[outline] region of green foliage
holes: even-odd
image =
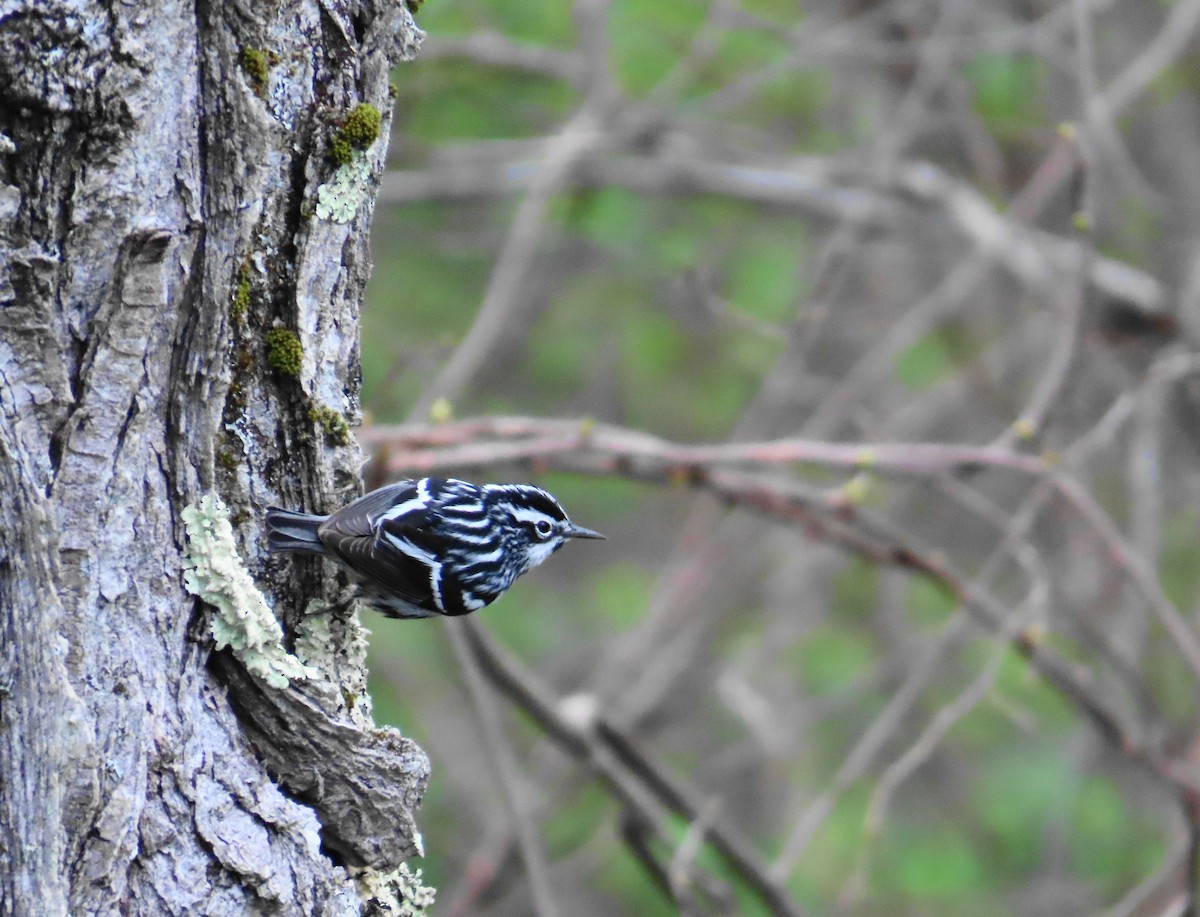
[[[287,376],[299,376],[303,363],[303,346],[298,336],[293,332],[284,328],[273,328],[266,333],[265,340],[267,347],[267,363],[279,374]]]
[[[1070,772],[1058,748],[1048,743],[1035,749],[1023,748],[1020,753],[995,754],[983,763],[983,771],[972,792],[972,803],[981,824],[988,833],[993,869],[1001,874],[1017,876],[1039,864],[1049,825],[1065,817],[1065,802],[1077,790],[1078,778]]]
[[[1183,507],[1168,513],[1163,524],[1162,546],[1159,559],[1159,573],[1163,590],[1172,602],[1183,609],[1194,606],[1200,593],[1200,512],[1193,508]]]
[[[743,0],[741,6],[746,12],[778,25],[795,25],[797,18],[797,4],[792,0]],[[802,10],[799,18],[803,18]]]
[[[716,53],[702,60],[693,62],[686,79],[676,86],[680,100],[685,105],[700,103],[709,96],[720,91],[746,73],[763,70],[780,61],[789,54],[789,44],[779,36],[759,30],[728,29],[721,32]],[[805,89],[798,85],[796,95],[803,95]]]
[[[983,855],[969,836],[949,826],[927,827],[889,827],[885,834],[875,879],[878,884],[894,893],[926,906],[941,904],[955,906],[953,913],[962,913],[964,906],[981,895],[988,885],[988,872]]]
[[[703,23],[706,13],[705,5],[698,3],[666,3],[655,0],[615,0],[610,17],[613,59],[618,80],[624,89],[634,95],[645,94],[661,81],[671,70],[679,56],[684,52]]]
[[[870,787],[860,784],[841,796],[821,828],[808,845],[791,890],[801,899],[834,900],[842,891],[848,877],[856,865],[864,844],[864,823],[870,796]]]
[[[1018,140],[1045,123],[1046,118],[1042,102],[1046,75],[1046,65],[1040,58],[1023,54],[1011,55],[989,52],[978,54],[965,68],[965,76],[974,89],[974,107],[992,133],[1002,140]]]
[[[628,519],[630,513],[636,510],[656,510],[664,501],[663,491],[655,486],[615,477],[585,477],[564,473],[547,472],[539,477],[539,482],[562,500],[573,518],[588,526],[603,531],[607,522]]]
[[[577,99],[571,85],[536,74],[506,74],[499,80],[496,73],[453,60],[423,62],[421,79],[401,83],[397,106],[410,114],[405,133],[410,141],[442,142],[460,140],[509,139],[542,135],[558,123]],[[409,93],[423,92],[422,105],[409,107]]]
[[[1156,75],[1151,85],[1151,93],[1156,102],[1161,105],[1168,104],[1180,95],[1194,95],[1200,92],[1200,54],[1193,53],[1185,56],[1174,65],[1162,68]]]
[[[957,595],[943,582],[926,575],[918,575],[911,577],[905,597],[905,607],[911,620],[920,627],[941,627],[958,606]]]
[[[896,377],[905,387],[913,391],[920,391],[948,378],[958,372],[966,361],[973,357],[979,348],[979,343],[971,340],[959,326],[946,323],[924,336],[899,355],[896,360]]]
[[[845,688],[869,671],[875,661],[875,652],[870,636],[856,628],[827,625],[811,630],[795,648],[794,655],[799,665],[799,674],[807,690],[818,695],[834,693]]]
[[[853,557],[833,580],[829,609],[830,614],[835,620],[848,622],[863,619],[875,605],[880,578],[878,567],[874,564],[859,557]]]
[[[561,48],[573,48],[577,42],[577,34],[570,5],[552,0],[521,0],[521,2],[477,3],[473,7],[466,3],[439,3],[426,12],[422,24],[432,32],[456,32],[479,26],[481,20],[488,27],[514,40]],[[472,11],[476,16],[472,19],[469,15]]]
[[[1138,266],[1152,266],[1153,260],[1149,253],[1162,243],[1164,234],[1163,215],[1142,199],[1134,196],[1124,196],[1120,201],[1121,218],[1114,238],[1104,240],[1106,253]]]
[[[1076,722],[1075,710],[1062,694],[1053,688],[1042,678],[1033,672],[1027,659],[1015,650],[1008,650],[1005,655],[996,683],[996,693],[1017,709],[1024,710],[1036,717],[1039,728],[1045,730],[1066,729]],[[994,653],[996,649],[994,642],[981,640],[974,645],[975,654],[980,657]]]
[[[766,80],[758,89],[752,102],[746,108],[742,115],[753,123],[770,123],[785,131],[802,152],[832,152],[844,146],[846,140],[823,124],[821,116],[829,101],[831,85],[831,76],[827,68],[812,67],[801,71],[788,71],[773,79]]]
[[[728,294],[729,303],[732,307],[765,321],[780,322],[795,314],[800,286],[799,279],[800,266],[803,260],[800,241],[783,238],[757,240],[759,244],[748,248],[733,261]]]
[[[1096,775],[1087,778],[1072,802],[1070,817],[1070,843],[1074,868],[1082,876],[1096,883],[1102,896],[1109,897],[1132,885],[1161,866],[1165,853],[1161,830],[1129,809],[1124,793],[1109,778]]]
[[[670,380],[686,370],[689,350],[684,330],[665,313],[655,310],[643,310],[632,313],[623,325],[622,352],[625,378],[631,380],[633,389],[641,390],[670,384]]]
[[[1158,638],[1168,643],[1166,649],[1156,641],[1153,665],[1148,668],[1146,679],[1150,691],[1165,713],[1181,725],[1195,721],[1197,706],[1195,689],[1195,676],[1189,665],[1175,649],[1173,642],[1159,632]]]
[[[585,844],[602,831],[614,814],[614,807],[608,794],[593,782],[585,786],[576,797],[565,804],[553,808],[549,816],[542,824],[548,851],[555,858],[564,857]]]
[[[570,301],[561,307],[545,310],[532,327],[526,345],[529,373],[537,385],[532,397],[535,404],[539,401],[538,394],[556,397],[579,389],[591,375],[598,359],[602,359],[605,355],[596,348],[597,309],[588,304],[578,307],[595,292],[602,295],[604,291],[580,289],[570,296]]]
[[[644,616],[651,590],[656,580],[654,575],[642,567],[630,564],[611,565],[600,572],[590,592],[596,607],[596,620],[606,622],[602,629],[610,633],[628,629]]]
[[[406,219],[400,219],[393,209],[381,208],[375,215],[373,236],[377,243],[376,265],[366,293],[371,306],[363,311],[361,341],[365,399],[380,417],[401,419],[427,379],[429,361],[455,344],[469,328],[486,284],[490,262],[485,252],[464,243],[447,248],[438,243],[443,234],[460,232],[459,211],[446,211],[431,207],[406,208]],[[422,359],[397,360],[406,348],[421,347]],[[380,390],[383,379],[389,383]],[[463,220],[470,218],[464,209]]]
[[[623,902],[636,902],[638,917],[677,917],[678,909],[669,903],[647,874],[644,867],[624,843],[613,837],[606,846],[612,853],[603,859],[595,877],[595,884],[602,892],[612,897],[611,906],[604,909],[612,913],[626,913]]]
[[[523,659],[534,660],[542,658],[554,647],[579,635],[589,625],[586,616],[590,612],[586,603],[581,603],[577,596],[565,594],[544,576],[535,575],[521,578],[501,599],[487,609],[487,618],[490,625],[504,644]]]
[[[642,250],[651,237],[659,207],[655,202],[643,198],[632,191],[622,188],[607,188],[582,195],[571,209],[576,216],[572,223],[582,235],[609,250],[634,254]]]

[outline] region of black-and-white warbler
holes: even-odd
[[[402,481],[369,493],[328,516],[313,515],[272,507],[267,510],[268,546],[273,551],[298,551],[327,555],[349,569],[366,601],[388,617],[409,618],[467,614],[485,607],[509,589],[519,576],[542,563],[570,538],[604,538],[602,534],[574,525],[555,498],[543,489],[527,484],[474,484],[460,480],[429,477]]]

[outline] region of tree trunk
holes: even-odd
[[[411,818],[428,774],[423,752],[393,731],[374,729],[363,685],[362,637],[353,618],[333,619],[308,676],[275,688],[227,650],[214,652],[211,608],[185,591],[188,506],[218,494],[230,509],[240,553],[284,620],[294,623],[307,600],[335,595],[317,562],[263,556],[260,515],[268,502],[325,511],[359,492],[359,454],[344,433],[358,413],[358,307],[369,269],[366,232],[387,144],[390,65],[414,53],[420,35],[404,5],[383,0],[283,0],[281,4],[0,0],[0,914],[354,913],[371,908],[346,866],[392,869],[420,846]],[[363,102],[385,113],[378,141],[371,136],[372,111]]]

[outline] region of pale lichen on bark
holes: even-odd
[[[373,908],[392,917],[423,917],[434,903],[437,890],[424,884],[421,869],[410,870],[407,864],[401,864],[399,868],[386,874],[375,870],[365,870],[355,876],[364,899]]]
[[[209,626],[217,650],[229,648],[247,669],[275,688],[286,688],[292,679],[307,679],[316,675],[318,671],[290,653],[283,646],[283,629],[239,557],[227,509],[218,496],[206,495],[180,512],[188,542],[184,560],[184,583],[188,591],[213,608]]]
[[[340,166],[328,182],[319,186],[315,214],[317,218],[343,224],[351,222],[364,202],[369,198],[371,171],[370,161],[364,152],[354,151],[347,162]]]

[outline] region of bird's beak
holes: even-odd
[[[597,539],[606,540],[606,536],[598,532],[572,524],[572,527],[565,532],[565,537],[570,538]]]

